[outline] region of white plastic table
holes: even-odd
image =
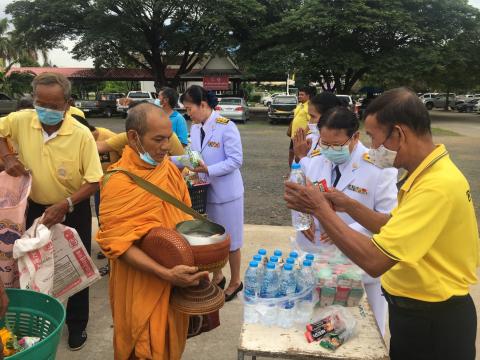
[[[238,360],[244,360],[246,355],[255,360],[257,356],[272,358],[303,360],[348,360],[385,360],[390,358],[383,338],[380,333],[373,314],[365,297],[358,307],[349,308],[357,321],[356,333],[354,337],[348,341],[335,351],[331,351],[321,347],[318,342],[308,343],[304,335],[305,329],[296,328],[284,329],[277,327],[268,327],[257,324],[244,324],[241,331],[238,349]]]

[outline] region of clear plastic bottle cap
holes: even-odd
[[[277,250],[274,251],[274,255],[278,257],[281,257],[282,255],[282,251],[277,249]]]
[[[303,266],[304,266],[308,267],[312,265],[312,262],[309,260],[304,260],[303,262]]]
[[[270,262],[277,263],[278,261],[278,257],[276,256],[271,256],[270,258]]]
[[[298,258],[298,253],[294,251],[291,251],[289,255],[290,257],[295,259]]]
[[[258,254],[263,256],[267,254],[267,251],[264,249],[259,249],[258,252]]]
[[[258,262],[256,261],[251,261],[249,264],[249,266],[254,268],[257,267],[258,267]]]
[[[300,164],[296,163],[293,163],[291,167],[291,169],[299,169],[301,168]]]
[[[253,258],[254,261],[260,262],[262,259],[263,258],[259,255],[254,255]]]
[[[270,261],[267,265],[267,269],[275,269],[275,263],[271,262]]]
[[[285,264],[283,268],[285,269],[283,270],[291,271],[293,268],[292,264],[286,263],[288,264]]]
[[[289,264],[293,264],[295,263],[295,259],[291,257],[290,257],[286,259],[286,263]]]
[[[306,254],[305,259],[308,260],[313,261],[314,259],[314,255],[312,254]]]

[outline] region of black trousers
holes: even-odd
[[[89,317],[89,289],[87,288],[68,298],[66,313],[66,322],[69,332],[80,332],[86,329]],[[75,205],[75,211],[66,215],[66,220],[61,224],[74,228],[78,233],[88,253],[91,254],[92,213],[91,215],[90,199],[84,201]],[[37,204],[30,200],[27,215],[27,229],[31,226],[36,218],[40,217],[48,206]]]
[[[454,302],[436,304],[432,308],[419,310],[406,309],[389,303],[389,325],[391,334],[390,347],[390,360],[475,360],[476,355],[475,344],[477,325],[477,320],[475,306],[469,294],[468,296],[456,298]]]

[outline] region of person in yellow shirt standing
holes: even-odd
[[[308,107],[310,98],[316,95],[316,88],[308,86],[299,89],[298,98],[299,103],[298,104],[294,111],[294,117],[290,126],[290,136],[291,138],[289,150],[289,166],[291,166],[294,159],[293,140],[299,128],[306,130],[308,130],[308,125],[310,118],[308,111]]]
[[[372,148],[369,155],[372,162],[380,168],[393,167],[406,169],[409,175],[399,191],[397,207],[389,215],[376,213],[339,192],[322,193],[311,185],[305,187],[290,183],[286,184],[285,198],[289,208],[312,214],[318,219],[331,240],[353,261],[373,277],[381,276],[382,288],[389,307],[390,347],[390,358],[394,360],[415,359],[474,360],[476,356],[475,346],[477,323],[475,306],[469,293],[469,287],[477,282],[476,270],[479,263],[479,245],[478,228],[469,185],[464,176],[451,160],[445,146],[433,144],[428,111],[416,94],[404,88],[389,90],[373,101],[366,110],[365,130],[372,140]],[[335,213],[335,209],[346,213],[374,234],[370,239],[345,225]]]
[[[98,190],[98,183],[103,174],[94,139],[89,130],[80,124],[68,113],[71,84],[67,78],[57,73],[44,73],[34,78],[32,83],[35,109],[14,112],[0,120],[0,156],[5,160],[5,171],[12,176],[21,176],[31,172],[32,184],[27,215],[27,227],[30,227],[35,219],[42,217],[42,223],[48,227],[61,223],[76,229],[89,253],[91,245],[92,219],[90,205],[90,197]],[[89,292],[87,288],[69,298],[66,309],[66,323],[69,331],[68,343],[71,350],[78,350],[84,346],[87,339],[86,328],[89,316]],[[11,152],[7,145],[7,137],[16,144],[18,155]]]

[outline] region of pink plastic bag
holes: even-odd
[[[6,172],[1,172],[0,175],[0,278],[6,287],[19,287],[19,275],[16,263],[12,256],[13,248],[15,241],[22,236],[25,230],[26,212],[31,186],[31,176],[13,177],[9,176]]]

